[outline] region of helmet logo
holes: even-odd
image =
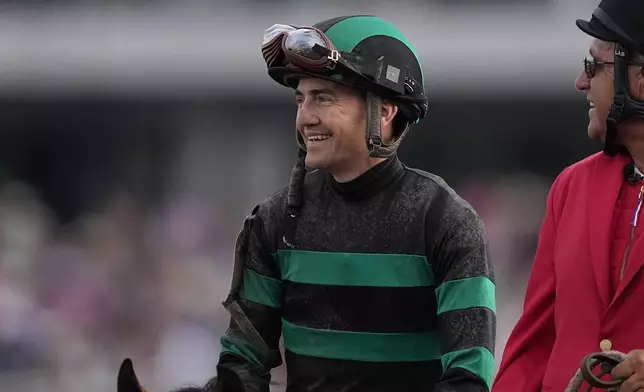
[[[399,80],[400,76],[400,70],[397,68],[390,65],[388,65],[387,68],[386,75],[386,79],[387,79],[397,84]]]

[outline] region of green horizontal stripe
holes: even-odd
[[[244,359],[250,363],[254,364],[264,369],[264,365],[262,360],[253,347],[247,340],[226,334],[220,339],[221,349],[221,355],[228,353],[228,354],[232,353]]]
[[[281,301],[283,285],[281,281],[260,274],[247,268],[244,271],[244,275],[242,287],[240,293],[240,298],[267,306],[277,308],[281,307]]]
[[[467,370],[483,379],[487,385],[489,390],[491,390],[495,365],[495,360],[493,354],[487,349],[479,347],[472,348],[456,351],[443,355],[441,360],[444,371],[451,368],[461,368]]]
[[[281,270],[282,279],[299,283],[327,285],[355,286],[392,287],[407,287],[430,286],[434,283],[434,277],[430,266],[425,256],[393,254],[371,254],[290,250],[279,250],[275,255]]]
[[[323,358],[375,362],[415,362],[441,359],[440,340],[437,332],[413,333],[371,333],[314,329],[293,324],[282,319],[282,329],[285,349],[297,354]]]
[[[466,309],[476,307],[486,307],[496,314],[495,285],[488,277],[474,277],[470,278],[444,282],[436,289],[436,293],[438,306],[438,314],[456,310]]]

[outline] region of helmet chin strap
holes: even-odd
[[[603,152],[609,156],[615,156],[620,151],[620,147],[617,142],[617,129],[620,124],[635,117],[640,117],[644,118],[644,101],[635,100],[629,92],[629,84],[628,71],[631,54],[623,48],[620,44],[616,44],[614,55],[614,98],[607,119],[605,140]]]
[[[292,170],[287,196],[285,212],[286,217],[285,231],[281,241],[289,248],[297,248],[295,240],[295,234],[297,222],[303,203],[303,188],[307,170],[305,163],[306,155],[306,150],[300,134],[296,130],[298,146],[298,151],[297,160]]]
[[[387,158],[395,154],[402,140],[406,135],[410,128],[408,123],[405,128],[399,137],[394,140],[391,144],[384,143],[382,139],[381,119],[382,109],[382,99],[377,95],[367,91],[366,101],[367,105],[366,143],[370,158]]]
[[[302,136],[296,127],[295,131],[297,146],[298,144],[299,149],[305,152],[307,151],[306,148],[306,144]]]

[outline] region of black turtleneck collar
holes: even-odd
[[[351,201],[359,201],[370,197],[380,192],[385,189],[402,175],[404,167],[396,155],[374,166],[358,177],[350,181],[342,183],[336,181],[331,174],[327,174],[328,182],[333,192],[344,200]]]

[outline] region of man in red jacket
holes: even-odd
[[[598,351],[616,351],[628,353],[628,358],[613,370],[612,377],[625,379],[619,392],[644,391],[644,323],[644,212],[640,212],[644,197],[644,182],[641,177],[644,170],[644,0],[603,0],[589,21],[577,20],[577,27],[594,38],[590,48],[590,56],[584,60],[584,68],[576,82],[577,89],[584,91],[590,104],[588,133],[591,138],[605,142],[603,150],[565,169],[553,183],[547,202],[547,210],[539,238],[539,243],[527,289],[523,313],[509,338],[493,388],[493,392],[515,392],[564,391],[585,356]]]

